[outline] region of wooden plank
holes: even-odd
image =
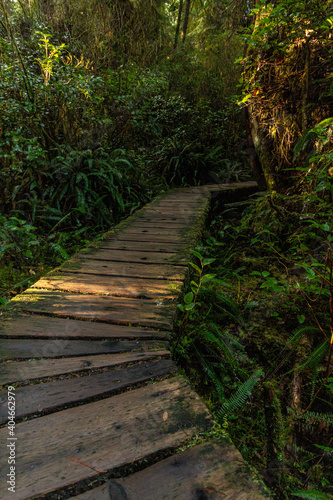
[[[149,298],[155,298],[162,297],[171,299],[178,295],[183,281],[179,281],[168,284],[165,280],[122,277],[104,276],[87,274],[67,273],[58,273],[43,278],[33,285],[32,288],[38,288],[71,292],[98,294],[126,297]]]
[[[133,228],[137,225],[142,229],[153,229],[161,231],[162,230],[167,231],[172,230],[176,230],[180,231],[187,228],[183,221],[172,220],[166,221],[157,220],[153,219],[154,220],[148,220],[140,218],[137,218],[134,223],[129,226]],[[189,217],[189,221],[191,220]]]
[[[186,267],[173,265],[161,264],[130,263],[124,262],[100,261],[92,259],[80,259],[74,258],[62,264],[61,269],[67,272],[78,273],[84,273],[133,278],[149,278],[157,280],[181,281],[184,279],[186,271]],[[92,283],[95,278],[91,278]]]
[[[152,241],[156,243],[163,243],[166,248],[166,252],[171,250],[170,243],[174,244],[176,243],[179,245],[185,245],[189,243],[189,239],[182,236],[169,235],[167,232],[163,235],[157,236],[152,240],[151,236],[145,234],[133,233],[127,233],[123,232],[118,234],[107,233],[106,238],[110,238],[115,237],[118,241],[141,242],[145,242],[149,247]]]
[[[238,450],[227,440],[227,439],[212,441],[194,446],[185,451],[176,454],[126,478],[111,481],[100,487],[71,498],[71,500],[160,500],[200,499],[247,500],[266,500],[271,497],[257,479],[252,478],[250,470],[246,467]]]
[[[138,251],[140,250],[133,251],[129,251],[105,249],[96,249],[88,247],[80,252],[76,257],[80,259],[86,259],[86,258],[98,260],[123,262],[134,263],[164,264],[187,265],[185,257],[177,252],[170,252]]]
[[[109,235],[109,239],[104,239],[98,243],[98,247],[104,249],[122,250],[126,251],[130,250],[131,251],[159,252],[161,253],[164,252],[168,253],[173,252],[179,252],[183,250],[184,242],[180,243],[174,242],[169,242],[167,243],[151,241],[150,242],[144,241],[123,241],[116,238],[112,240]]]
[[[80,340],[69,340],[59,339],[46,341],[42,339],[37,340],[33,339],[25,340],[2,339],[0,342],[0,359],[4,360],[8,359],[51,358],[66,356],[90,355],[108,353],[119,353],[129,351],[156,349],[154,350],[162,350],[167,348],[167,344],[160,341],[150,340],[144,341],[108,339],[104,341]]]
[[[94,470],[73,460],[72,457],[101,471],[108,470],[130,463],[146,456],[176,445],[212,427],[212,421],[206,408],[197,395],[183,378],[179,376],[105,399],[65,410],[25,422],[20,423],[16,426],[19,448],[16,465],[17,494],[8,491],[6,485],[6,475],[2,476],[0,486],[3,500],[23,498],[44,494],[99,474]],[[7,442],[8,429],[4,428],[0,430],[1,443]],[[1,449],[3,464],[7,457],[7,449],[4,445]]]
[[[184,227],[184,225],[192,223],[199,218],[197,217],[188,216],[186,219],[184,216],[180,217],[174,215],[166,216],[157,216],[151,215],[150,216],[148,212],[146,215],[139,216],[136,220],[143,226],[155,227],[159,227],[160,224],[166,225],[171,224],[176,227]]]
[[[142,234],[148,236],[152,239],[155,239],[156,235],[158,237],[163,236],[167,233],[169,236],[180,237],[186,236],[186,232],[188,229],[188,227],[170,228],[166,229],[154,227],[143,227],[138,224],[132,225],[122,230],[119,234],[125,235],[130,234]]]
[[[184,228],[184,221],[180,220],[179,222],[176,217],[171,217],[166,220],[162,220],[161,218],[157,219],[153,218],[149,219],[141,217],[138,217],[135,221],[140,227],[146,229],[146,228],[151,229],[162,229],[166,230],[171,229],[180,229]],[[190,217],[188,220],[190,221]]]
[[[164,299],[162,300],[148,300],[106,296],[88,295],[61,292],[45,291],[31,288],[25,292],[13,298],[11,302],[11,306],[16,306],[19,310],[24,311],[53,315],[63,317],[71,317],[75,319],[93,319],[97,321],[110,322],[134,326],[134,325],[157,328],[164,328],[168,329],[172,328],[172,323],[174,311],[174,306]]]
[[[88,402],[92,398],[110,395],[116,391],[123,390],[139,383],[177,371],[177,368],[171,360],[161,360],[144,363],[141,363],[125,369],[121,369],[69,379],[18,388],[15,392],[16,396],[16,418],[43,412],[49,412],[54,409],[62,407],[63,405],[81,402]],[[0,424],[4,423],[8,420],[7,389],[0,392]]]
[[[86,321],[31,315],[26,314],[22,317],[9,318],[9,319],[0,323],[0,336],[19,337],[56,338],[70,338],[74,339],[87,338],[94,339],[117,338],[140,339],[148,338],[163,339],[168,339],[171,333],[164,331],[160,331],[136,327],[132,327]]]
[[[243,182],[223,183],[209,184],[201,186],[194,186],[190,188],[193,193],[196,193],[197,191],[206,192],[219,191],[238,190],[246,188],[253,188],[258,187],[257,183],[254,181],[245,181]]]
[[[171,208],[173,207],[165,208],[160,208],[156,207],[156,208],[150,210],[145,213],[145,217],[159,217],[163,218],[172,216],[178,218],[178,220],[181,220],[189,224],[194,220],[196,220],[203,216],[205,209],[193,211],[181,211]]]
[[[160,356],[166,357],[170,357],[170,352],[166,350],[161,351],[132,352],[117,354],[109,354],[69,358],[25,361],[10,361],[2,363],[0,375],[0,384],[1,386],[18,382],[31,380],[60,375],[86,371],[106,367],[113,367],[130,363],[154,359]]]

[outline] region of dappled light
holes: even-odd
[[[0,432],[4,442],[20,430],[21,444],[11,443],[9,481],[0,496],[6,498],[106,499],[114,495],[145,500],[229,497],[251,500],[302,498],[328,500],[333,494],[332,444],[333,346],[333,100],[333,0],[101,0],[0,0],[0,357],[1,361]],[[259,482],[240,466],[243,457],[259,475]]]

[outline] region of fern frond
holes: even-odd
[[[251,394],[252,391],[260,379],[264,369],[258,369],[250,378],[243,383],[231,397],[228,401],[224,403],[222,407],[216,412],[216,417],[219,422],[223,422],[223,418],[230,413],[238,410],[244,405]]]
[[[306,368],[310,368],[313,370],[317,370],[323,358],[327,352],[328,341],[326,339],[323,343],[314,350],[306,361],[302,364],[297,367],[298,371],[302,370]]]
[[[324,493],[317,490],[298,490],[300,491],[295,491],[291,493],[293,496],[309,500],[330,500],[332,497]]]
[[[199,350],[195,347],[195,350],[199,359],[200,359],[201,365],[205,373],[206,373],[213,383],[219,400],[220,401],[225,399],[224,388],[221,382],[218,378],[216,374],[209,364],[207,363],[202,355]]]

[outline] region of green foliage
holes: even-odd
[[[6,217],[0,215],[0,259],[4,261],[10,260],[14,265],[19,266],[25,261],[25,264],[29,259],[33,259],[38,253],[40,243],[35,233],[36,232],[36,228],[24,220],[13,217],[6,218]]]
[[[226,402],[224,402],[220,409],[216,413],[217,420],[220,422],[224,421],[225,417],[238,411],[243,407],[250,396],[253,390],[259,381],[263,373],[263,369],[258,369],[255,373],[248,378]]]
[[[330,21],[332,3],[315,0],[308,2],[294,2],[290,0],[279,0],[273,3],[259,2],[253,12],[254,21],[246,36],[248,47],[246,58],[239,58],[243,68],[244,97],[242,101],[247,106],[252,124],[252,134],[257,153],[260,159],[269,188],[281,192],[295,184],[295,179],[289,178],[293,167],[303,167],[306,160],[305,144],[324,128],[329,125],[332,114],[332,91],[330,71],[333,55],[331,48],[332,25]],[[305,134],[296,147],[296,153],[303,152],[297,159],[296,163],[292,164],[295,145],[302,134]],[[299,182],[305,174],[298,171]]]
[[[329,500],[333,497],[332,496],[321,492],[317,490],[301,490],[290,493],[298,498],[302,498],[310,500]]]

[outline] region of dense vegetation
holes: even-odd
[[[279,499],[295,494],[301,498],[331,498],[333,486],[332,455],[332,335],[333,331],[332,258],[332,148],[333,114],[332,103],[333,21],[331,0],[256,0],[92,0],[0,0],[0,176],[2,188],[0,196],[0,301],[4,302],[46,269],[70,255],[87,242],[168,187],[222,181],[256,179],[262,191],[249,205],[229,206],[216,215],[202,245],[194,253],[192,282],[180,308],[179,330],[174,353],[208,401],[222,426],[226,428],[245,457],[256,466]]]

